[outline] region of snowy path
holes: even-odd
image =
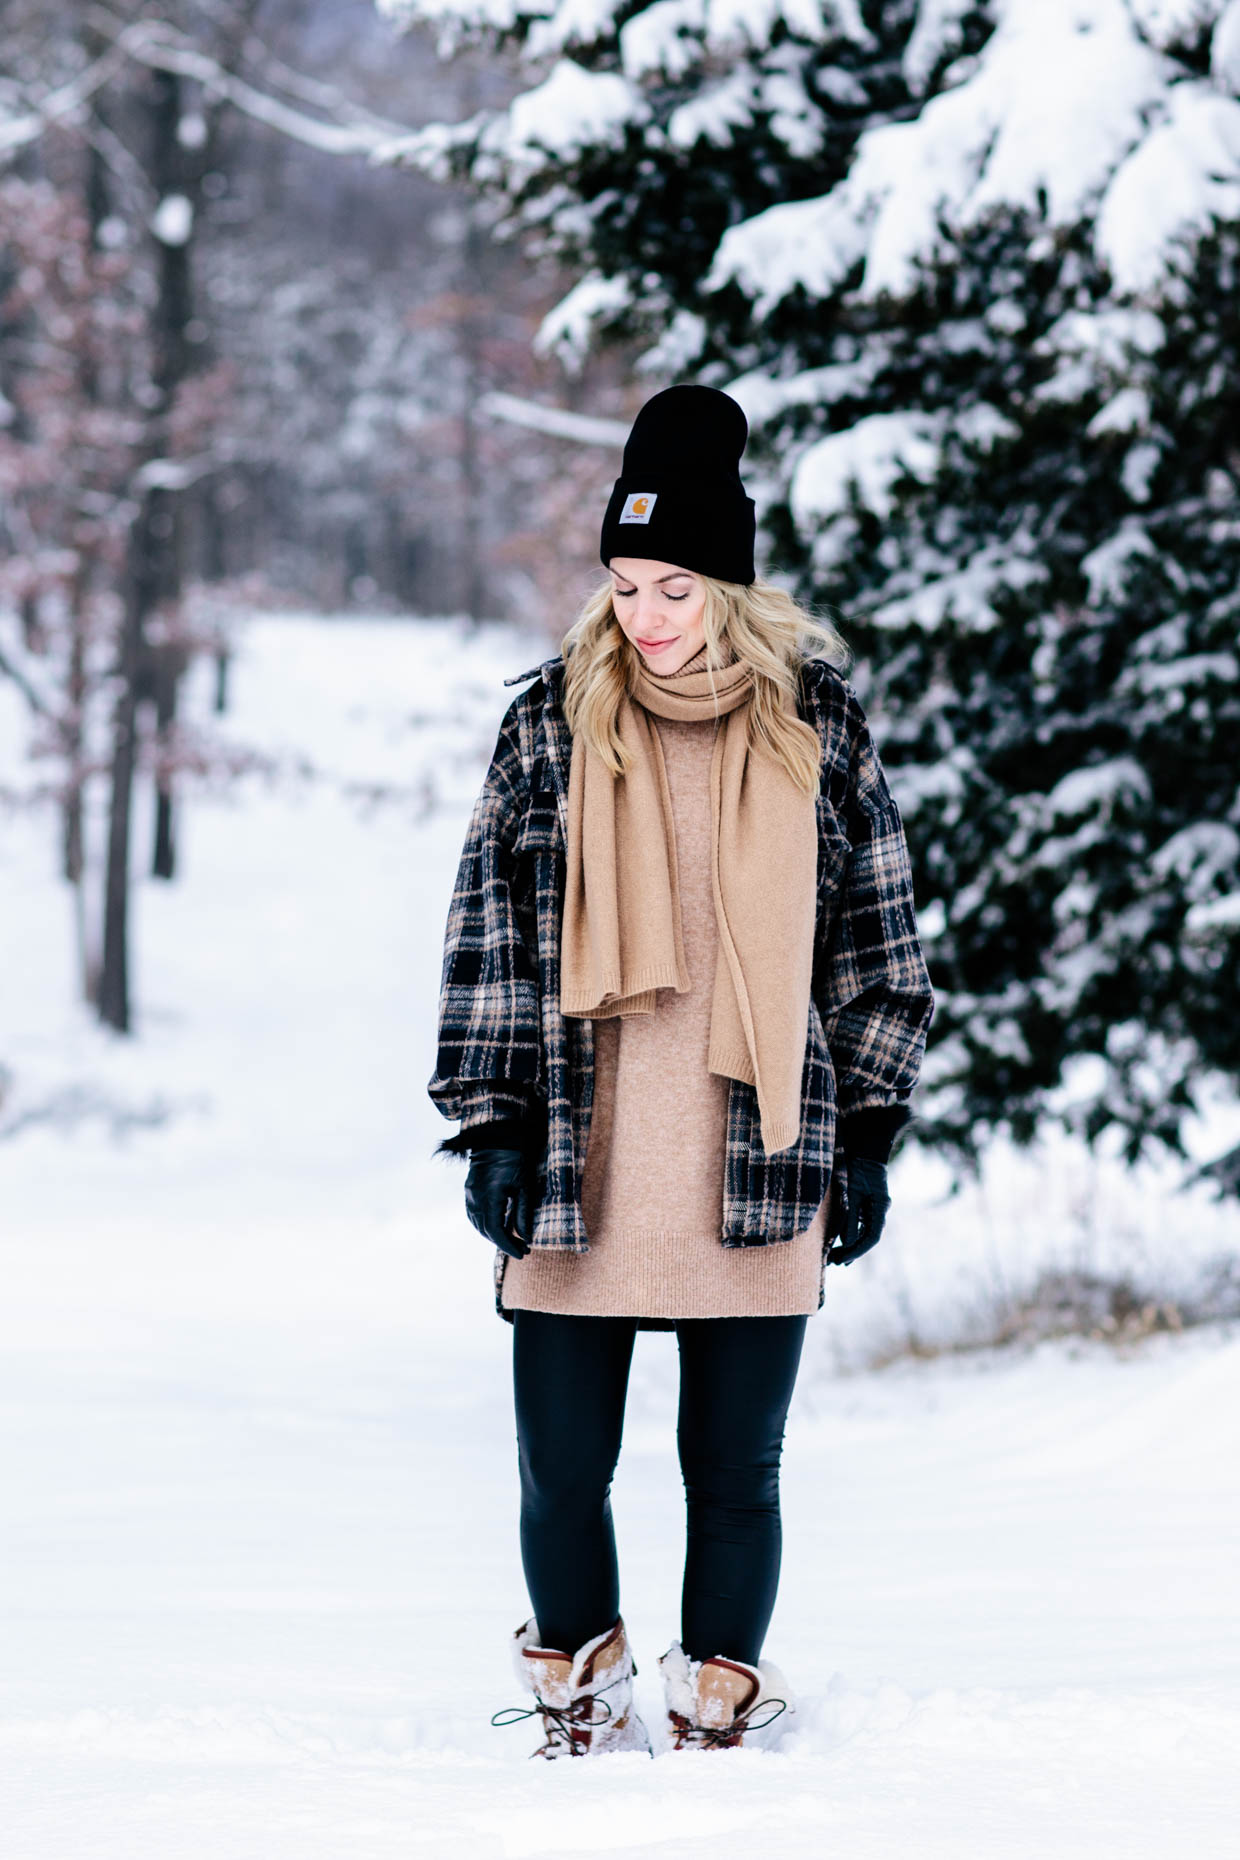
[[[61,901],[40,869],[45,834],[14,830],[2,854],[26,986],[4,1000],[9,1062],[32,1104],[68,1079],[140,1106],[162,1093],[179,1113],[118,1145],[98,1117],[68,1135],[37,1123],[0,1149],[5,1299],[0,1304],[0,1855],[12,1860],[384,1860],[395,1855],[474,1860],[612,1853],[693,1860],[727,1850],[819,1856],[1232,1856],[1240,1807],[1240,1338],[1219,1333],[1157,1339],[1125,1359],[1093,1345],[834,1376],[831,1326],[883,1318],[900,1263],[962,1229],[966,1254],[985,1222],[975,1200],[909,1217],[919,1184],[905,1161],[904,1223],[817,1321],[787,1438],[784,1579],[768,1648],[803,1696],[800,1718],[780,1750],[531,1766],[528,1728],[491,1729],[490,1712],[516,1702],[506,1640],[523,1615],[506,1329],[490,1312],[488,1260],[459,1208],[459,1172],[424,1160],[439,1127],[425,1100],[427,1014],[462,798],[481,773],[467,761],[441,778],[451,807],[423,827],[320,786],[247,795],[245,808],[195,803],[182,884],[142,898],[144,1041],[131,1049],[104,1043],[63,1005]],[[390,721],[444,671],[473,709],[499,714],[481,644],[449,650],[444,629],[255,628],[236,727],[314,745],[337,774],[391,775],[411,746]],[[615,1504],[641,1707],[656,1715],[656,1658],[675,1632],[683,1512],[673,1449],[674,1341],[641,1338]]]
[[[598,1766],[527,1766],[528,1727],[492,1730],[490,1711],[516,1701],[504,1642],[521,1614],[504,1336],[462,1344],[463,1327],[346,1336],[323,1315],[289,1330],[182,1324],[90,1358],[6,1349],[4,1488],[9,1495],[4,1678],[0,1686],[0,1791],[12,1860],[67,1856],[399,1855],[706,1854],[730,1830],[790,1855],[990,1854],[1233,1853],[1240,1732],[1236,1457],[1240,1344],[1201,1339],[1148,1349],[1137,1362],[1048,1350],[1019,1364],[921,1368],[803,1390],[787,1446],[785,1577],[769,1647],[804,1693],[801,1726],[778,1753],[610,1760]],[[655,1712],[654,1660],[674,1631],[681,1509],[672,1452],[674,1344],[643,1338],[615,1502],[642,1701]],[[386,1253],[397,1286],[409,1234],[390,1234]]]

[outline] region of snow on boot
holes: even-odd
[[[514,1663],[521,1685],[535,1696],[535,1705],[528,1709],[509,1707],[493,1715],[492,1725],[503,1725],[540,1715],[545,1739],[531,1757],[587,1756],[634,1750],[652,1754],[648,1732],[633,1707],[632,1683],[635,1670],[622,1617],[608,1630],[588,1641],[574,1655],[539,1646],[537,1622],[532,1618],[512,1636]]]
[[[775,1740],[760,1736],[778,1718],[782,1718],[781,1731],[795,1711],[795,1701],[779,1669],[764,1660],[754,1666],[717,1655],[701,1663],[688,1658],[677,1641],[658,1662],[664,1684],[668,1730],[673,1750],[693,1748],[716,1749],[740,1747],[744,1743],[768,1743]]]

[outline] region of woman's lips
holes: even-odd
[[[637,643],[642,650],[656,650],[675,642],[671,639],[651,641],[638,638]]]

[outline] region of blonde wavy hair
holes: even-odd
[[[808,795],[818,793],[822,747],[815,729],[795,714],[799,666],[809,658],[824,659],[842,673],[852,664],[852,651],[831,622],[813,615],[782,589],[759,576],[751,585],[737,584],[699,575],[706,592],[703,616],[708,672],[726,665],[725,642],[754,675],[753,693],[747,708],[749,745],[762,744],[784,764],[792,780]],[[581,734],[615,776],[625,773],[632,758],[619,739],[616,717],[623,694],[634,695],[641,655],[620,627],[613,605],[610,578],[590,596],[560,644],[565,664],[563,711],[572,733]]]

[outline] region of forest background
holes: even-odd
[[[1240,1151],[1218,1109],[1236,1100],[1240,974],[1239,374],[1240,6],[1212,0],[847,4],[480,5],[471,0],[186,0],[182,6],[13,3],[5,11],[0,127],[0,673],[23,698],[30,772],[6,803],[52,808],[76,930],[76,988],[108,1027],[130,1030],[134,784],[153,783],[152,876],[176,874],[178,797],[263,763],[262,745],[227,743],[179,712],[187,668],[209,656],[222,715],[235,633],[251,612],[287,607],[508,619],[559,639],[592,575],[595,523],[631,413],[660,384],[688,377],[728,388],[746,408],[766,567],[844,629],[909,832],[936,1002],[916,1139],[968,1171],[996,1132],[1023,1144],[1052,1122],[1133,1161],[1164,1152],[1230,1197],[1240,1185]]]

